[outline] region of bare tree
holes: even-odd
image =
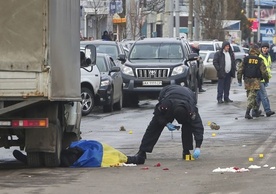
[[[136,0],[134,1],[130,1],[130,4],[127,11],[128,15],[127,23],[128,22],[129,22],[129,26],[128,24],[132,39],[136,39],[137,37],[141,36],[141,31],[146,19],[147,15],[152,13],[153,12],[158,13],[163,12],[165,5],[165,0]]]
[[[196,18],[197,16],[203,27],[203,31],[202,35],[203,39],[221,39],[224,37],[222,29],[222,20],[224,15],[223,12],[223,5],[221,0],[199,0],[199,6],[194,6],[194,14]]]
[[[202,32],[203,39],[215,39],[224,40],[224,35],[222,26],[223,26],[222,20],[241,20],[241,31],[243,32],[242,37],[244,39],[250,37],[251,31],[250,27],[250,23],[247,19],[242,11],[242,0],[230,0],[232,1],[226,0],[199,0],[199,6],[194,6],[194,16],[198,18],[201,23],[203,27],[203,34]]]
[[[95,22],[96,36],[95,34],[96,39],[100,38],[101,37],[100,28],[100,21],[106,16],[103,14],[99,13],[99,9],[104,7],[104,2],[100,0],[91,0],[87,2],[91,3],[90,4],[90,6],[93,10],[94,8],[94,15],[92,17]]]

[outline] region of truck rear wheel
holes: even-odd
[[[60,127],[60,123],[59,121],[55,124],[50,123],[49,126],[50,127],[54,127],[56,132],[57,138],[56,136],[56,141],[55,152],[51,153],[49,152],[45,152],[44,155],[44,163],[46,167],[58,167],[60,164],[60,155],[62,147],[62,128]]]
[[[40,152],[27,152],[27,162],[28,166],[33,167],[40,167],[42,166],[42,162]]]

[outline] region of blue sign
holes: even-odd
[[[271,35],[271,36],[275,34],[273,33],[275,33],[273,28],[267,28],[265,29],[266,35]]]

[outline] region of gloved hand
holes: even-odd
[[[264,87],[268,87],[269,85],[270,84],[265,82],[264,85]]]
[[[181,127],[179,126],[174,125],[171,123],[167,123],[166,127],[171,131],[177,130]]]
[[[242,86],[242,82],[240,82],[239,81],[238,86]]]
[[[195,148],[194,152],[193,153],[193,157],[194,159],[198,159],[200,155],[200,148]]]

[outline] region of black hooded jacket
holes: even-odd
[[[235,78],[236,71],[236,67],[234,54],[231,47],[229,42],[225,41],[224,41],[220,50],[216,52],[214,56],[213,63],[214,66],[217,71],[217,76],[219,79],[223,79],[224,78],[226,74],[225,69],[225,53],[224,55],[223,51],[226,45],[230,45],[229,52],[231,60],[231,67],[230,74],[231,72],[231,77]]]
[[[196,100],[194,93],[188,88],[177,85],[170,85],[165,87],[161,90],[158,100],[160,100],[159,101],[154,112],[155,115],[160,116],[159,123],[162,123],[162,125],[166,125],[168,122],[172,122],[175,119],[173,114],[175,109],[180,106],[182,106],[189,112],[186,114],[191,115],[197,113]],[[164,115],[164,112],[160,112],[160,107],[163,107],[164,105],[167,109],[166,113]]]
[[[182,129],[184,125],[184,130],[191,130],[194,136],[196,143],[196,147],[200,147],[202,143],[203,139],[204,128],[199,114],[196,105],[196,99],[194,93],[189,88],[178,85],[171,85],[164,87],[161,91],[158,99],[159,103],[157,104],[153,113],[161,126],[165,126],[167,123],[171,122],[175,119],[174,111],[181,106],[185,108],[188,111],[182,114],[184,122],[178,124],[182,124]],[[166,107],[166,111],[162,111],[162,107]]]

